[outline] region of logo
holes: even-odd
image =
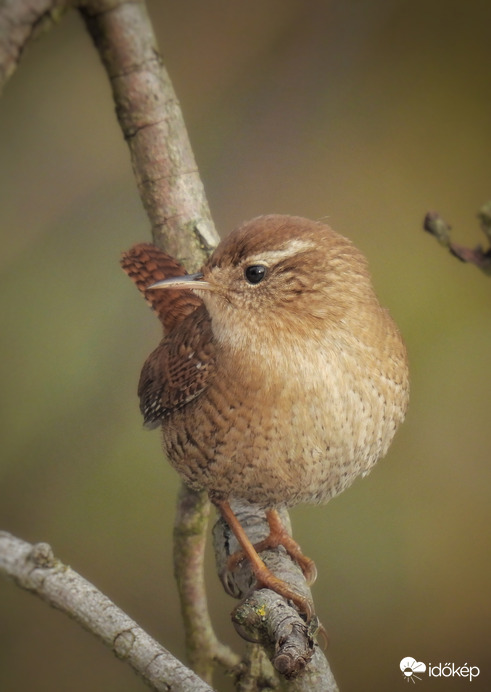
[[[403,674],[404,679],[407,683],[411,682],[415,684],[416,680],[422,681],[421,674],[425,673],[428,669],[428,677],[442,677],[446,678],[451,677],[467,678],[471,681],[480,674],[480,669],[476,666],[470,666],[466,663],[461,666],[457,666],[453,663],[439,663],[438,665],[426,664],[411,657],[405,657],[400,662],[400,668]]]
[[[423,673],[426,671],[426,667],[425,663],[421,662],[417,662],[414,658],[410,657],[406,657],[401,660],[400,664],[400,668],[403,673],[405,681],[409,683],[411,681],[414,685],[416,679],[421,680],[422,678],[416,673]]]

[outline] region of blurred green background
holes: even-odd
[[[482,674],[472,682],[472,690],[491,690],[489,645],[491,561],[490,545],[490,279],[452,258],[420,229],[425,211],[436,208],[454,225],[454,240],[473,246],[482,240],[474,214],[491,196],[491,110],[489,34],[490,0],[336,0],[152,1],[148,3],[164,59],[178,93],[217,226],[223,235],[238,223],[259,213],[276,212],[322,218],[355,241],[369,259],[379,295],[394,316],[407,340],[412,370],[412,397],[408,417],[389,453],[369,477],[325,507],[300,507],[291,512],[297,538],[320,569],[314,592],[318,613],[331,635],[329,658],[342,691],[405,689],[398,661],[407,656],[435,665],[442,661],[479,666]],[[183,638],[171,564],[173,510],[179,480],[161,456],[159,434],[142,430],[135,390],[140,367],[160,336],[158,324],[118,265],[119,253],[133,243],[151,238],[132,176],[128,152],[118,129],[106,77],[78,14],[70,13],[59,26],[30,45],[0,104],[0,184],[2,250],[0,256],[0,386],[1,392],[0,527],[30,541],[49,541],[59,557],[92,581],[177,656],[183,657]],[[142,691],[144,685],[108,651],[65,617],[3,580],[0,584],[0,691]],[[214,621],[222,639],[236,640],[228,618],[234,602],[222,593],[210,559],[207,575]],[[466,689],[467,680],[425,680],[425,689]]]

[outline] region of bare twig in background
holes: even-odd
[[[54,557],[51,547],[46,542],[33,545],[23,541],[5,532],[0,532],[0,571],[22,588],[35,594],[52,606],[68,615],[93,634],[112,650],[117,657],[127,662],[146,684],[156,691],[195,692],[209,692],[213,689],[153,639],[103,594],[76,572]]]
[[[176,96],[162,64],[144,2],[137,0],[5,0],[0,7],[0,89],[13,72],[28,40],[43,25],[47,26],[66,9],[72,6],[79,7],[110,79],[118,118],[129,148],[140,195],[150,220],[154,243],[186,264],[189,272],[199,268],[218,241]],[[316,689],[331,692],[337,689],[325,658],[313,641],[313,635],[294,609],[285,602],[278,604],[278,596],[266,590],[250,594],[250,584],[244,589],[244,573],[240,565],[234,574],[228,575],[229,583],[236,583],[236,596],[247,598],[233,613],[242,635],[260,642],[270,654],[278,670],[291,676],[309,663],[303,673],[285,684],[284,690]],[[203,570],[203,559],[209,504],[204,493],[193,493],[183,486],[176,515],[175,535],[176,573],[181,599],[187,641],[193,665],[203,677],[210,679],[213,662],[218,661],[227,668],[235,666],[238,658],[215,638],[207,609]],[[270,672],[257,648],[250,646],[248,660],[238,671],[238,689],[245,691],[273,686]],[[306,588],[303,576],[280,548],[266,556],[270,566],[299,589]],[[265,534],[267,525],[262,515],[250,515],[249,526],[253,540],[255,531]],[[222,525],[222,548],[218,539],[217,560],[220,568],[220,555],[225,553],[225,537]],[[200,688],[191,683],[186,689],[211,689],[206,685]],[[84,626],[101,636],[88,620]]]
[[[437,239],[439,243],[448,249],[452,254],[463,262],[472,263],[486,274],[491,274],[491,247],[485,251],[480,245],[472,249],[453,242],[450,237],[451,226],[445,222],[443,218],[436,212],[428,212],[424,218],[423,228]],[[480,221],[482,230],[486,236],[488,241],[491,246],[491,201],[482,206],[477,215]]]
[[[174,557],[175,575],[181,602],[181,610],[185,628],[188,658],[192,667],[203,679],[211,681],[215,662],[219,662],[227,669],[231,670],[239,665],[241,659],[228,648],[218,641],[212,627],[209,615],[204,581],[201,576],[204,572],[205,543],[203,539],[208,523],[210,504],[205,493],[196,493],[182,485],[176,514],[174,532]]]

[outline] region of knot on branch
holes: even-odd
[[[32,548],[26,556],[26,562],[31,564],[36,568],[42,568],[46,569],[56,567],[57,562],[52,549],[48,543],[40,542],[32,546]]]
[[[268,652],[274,668],[281,674],[287,678],[293,677],[303,670],[313,655],[318,622],[316,618],[312,619],[313,625],[305,623],[294,609],[287,605],[282,598],[273,592],[263,589],[253,593],[235,608],[232,614],[232,619],[235,627],[240,636],[248,641],[261,644]]]
[[[118,658],[123,660],[127,658],[130,654],[134,646],[136,638],[134,632],[130,629],[119,632],[115,638],[113,644],[113,649],[115,654]]]

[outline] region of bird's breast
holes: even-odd
[[[196,400],[176,411],[164,423],[164,444],[170,461],[191,485],[204,488],[224,497],[235,497],[267,505],[325,501],[345,488],[361,473],[366,473],[386,450],[403,415],[403,407],[398,401],[397,383],[391,381],[378,358],[360,359],[360,353],[352,353],[330,342],[326,344],[316,342],[281,351],[222,357],[214,375],[207,388]]]

